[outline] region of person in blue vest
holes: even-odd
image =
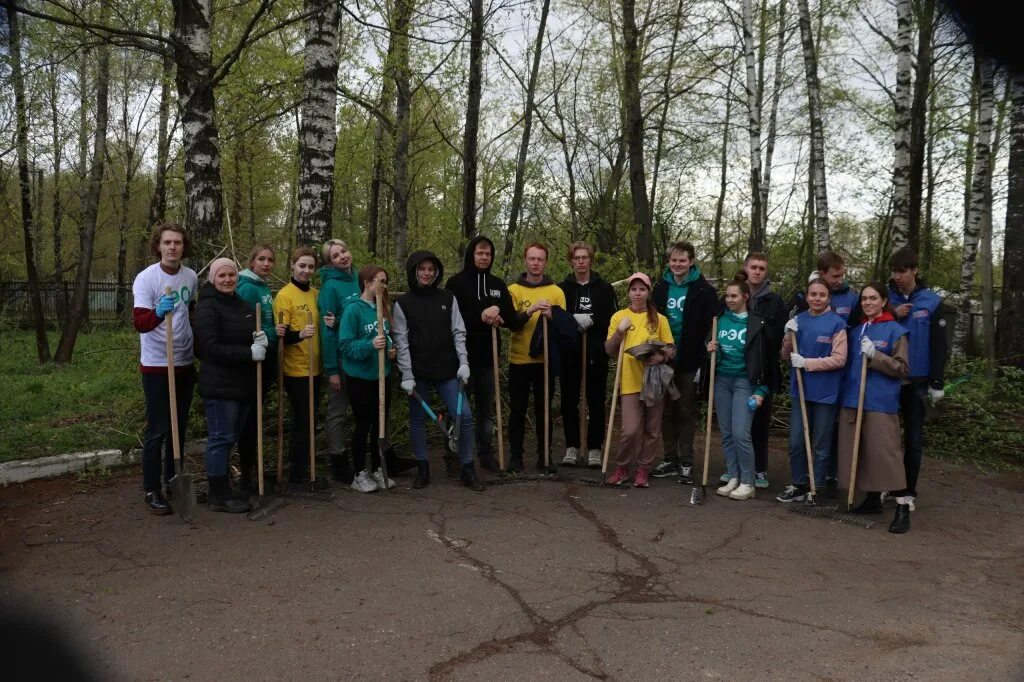
[[[830,309],[830,288],[824,279],[816,278],[808,284],[805,296],[809,308],[788,321],[785,326],[786,333],[781,352],[782,360],[792,365],[791,380],[791,395],[793,399],[790,427],[790,462],[792,482],[776,499],[785,503],[805,500],[809,489],[809,475],[803,435],[803,416],[798,404],[799,396],[796,375],[797,369],[803,372],[804,396],[811,440],[816,490],[823,488],[828,471],[841,379],[847,356],[846,320]],[[792,345],[796,336],[796,348]]]
[[[859,394],[861,387],[861,364],[866,358],[867,368],[864,390],[864,409],[859,444],[858,465],[853,483],[856,488],[867,492],[865,499],[852,511],[856,514],[882,514],[881,492],[904,489],[906,482],[898,412],[901,383],[909,372],[907,331],[893,316],[888,307],[887,289],[880,282],[872,282],[862,289],[860,302],[863,314],[858,324],[850,329],[849,357],[843,381],[839,430],[839,481],[842,488],[849,489]],[[910,508],[908,499],[900,495],[897,499],[897,510],[889,532],[904,533],[909,529]]]
[[[944,369],[947,353],[946,323],[941,314],[943,303],[940,296],[919,278],[918,255],[912,248],[905,247],[892,254],[889,263],[892,278],[889,283],[889,296],[894,316],[907,331],[909,347],[909,383],[902,385],[900,397],[900,412],[903,417],[906,485],[902,490],[893,490],[890,494],[907,498],[913,511],[922,459],[923,432],[926,399],[935,404],[944,397]]]
[[[838,315],[845,321],[849,322],[851,314],[858,308],[859,295],[849,284],[846,279],[847,270],[843,256],[833,251],[823,251],[818,255],[816,272],[811,275],[809,282],[819,278],[825,281],[830,291],[830,304],[831,311]],[[806,311],[809,307],[805,292],[798,292],[790,302],[790,315],[794,316],[801,312]]]

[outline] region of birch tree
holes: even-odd
[[[765,233],[761,220],[762,216],[761,203],[761,148],[760,109],[758,105],[753,28],[752,0],[742,0],[742,25],[743,45],[746,69],[745,92],[748,114],[748,123],[751,205],[748,251],[763,251],[765,242]]]
[[[817,57],[809,12],[808,0],[798,0],[799,10],[799,21],[805,71],[811,139],[810,167],[814,198],[815,241],[817,253],[831,249],[829,214],[827,193],[824,149],[825,143],[821,110],[821,94],[818,73]]]
[[[893,207],[892,248],[897,249],[907,245],[909,233],[910,203],[910,133],[911,123],[910,114],[912,65],[912,7],[911,0],[896,0],[897,20],[897,33],[896,44],[897,66],[895,97],[894,141],[895,153],[893,176]]]

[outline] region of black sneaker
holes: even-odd
[[[830,477],[825,480],[825,497],[828,499],[836,499],[838,495],[838,482],[836,478]]]
[[[692,476],[692,466],[680,465],[678,471],[679,471],[677,479],[679,484],[688,485],[693,484],[694,480]]]
[[[680,474],[680,467],[676,461],[663,460],[658,466],[651,470],[650,476],[656,478],[664,478],[674,476]]]
[[[786,486],[785,490],[781,494],[776,497],[777,501],[785,503],[796,502],[802,502],[806,500],[807,490],[804,486],[791,484]]]
[[[173,511],[171,507],[161,492],[157,491],[155,492],[147,492],[145,495],[145,502],[149,508],[150,512],[155,515],[170,515]]]

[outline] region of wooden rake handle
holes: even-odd
[[[709,392],[706,423],[704,456],[702,480],[702,486],[706,488],[708,481],[710,452],[711,444],[711,435],[713,412],[715,385],[717,350],[711,352],[710,358],[709,381]],[[711,339],[717,342],[718,317],[714,317],[712,322]]]
[[[617,357],[616,371],[615,375],[610,413],[606,434],[602,460],[602,477],[606,475],[610,448],[614,427],[617,402],[620,391],[620,380],[624,354],[625,338],[624,336],[618,350]]]

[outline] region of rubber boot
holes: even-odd
[[[332,480],[346,485],[350,485],[354,478],[354,474],[350,460],[347,452],[340,455],[331,455],[330,459],[331,473]]]
[[[250,500],[240,500],[232,496],[226,476],[216,476],[208,478],[209,488],[207,499],[210,510],[216,512],[241,513],[248,512],[251,508]]]
[[[486,489],[484,484],[479,480],[475,471],[474,463],[470,462],[461,465],[460,478],[464,485],[474,491],[483,491]]]
[[[890,533],[902,534],[908,532],[910,528],[910,505],[899,503],[897,505],[895,516],[888,529]]]
[[[881,496],[881,492],[868,492],[862,502],[857,506],[851,510],[851,513],[859,515],[878,514],[882,514]]]
[[[429,462],[426,460],[416,460],[417,474],[412,484],[412,489],[421,489],[427,486],[430,482],[430,477]]]

